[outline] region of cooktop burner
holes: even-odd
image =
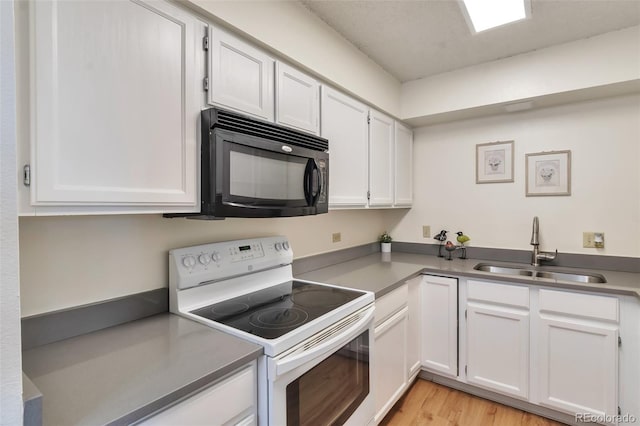
[[[255,292],[191,311],[195,315],[230,326],[266,339],[275,339],[298,327],[315,319],[346,303],[362,296],[362,292],[317,284],[302,282],[293,280]]]
[[[256,312],[249,317],[249,321],[252,326],[273,329],[294,327],[302,324],[308,319],[308,314],[304,311],[294,308],[277,308],[270,308],[262,309]]]

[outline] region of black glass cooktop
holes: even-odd
[[[358,291],[296,281],[290,281],[275,286],[191,311],[191,313],[244,331],[268,339],[275,339],[298,327],[315,319],[346,303],[355,299],[364,294]]]

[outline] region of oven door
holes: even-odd
[[[281,355],[268,360],[269,394],[269,424],[293,426],[316,425],[340,425],[344,424],[361,426],[373,423],[374,415],[374,403],[371,387],[371,359],[373,339],[373,304],[363,309]]]
[[[327,188],[328,182],[328,154],[323,152],[244,134],[234,133],[219,129],[214,132],[215,148],[215,215],[222,217],[271,217],[308,215],[328,212]]]

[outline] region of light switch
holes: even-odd
[[[604,248],[604,232],[583,232],[583,248]]]

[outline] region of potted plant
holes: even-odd
[[[379,240],[381,244],[381,252],[386,253],[392,252],[391,251],[391,247],[392,237],[385,231],[384,233],[380,235]]]

